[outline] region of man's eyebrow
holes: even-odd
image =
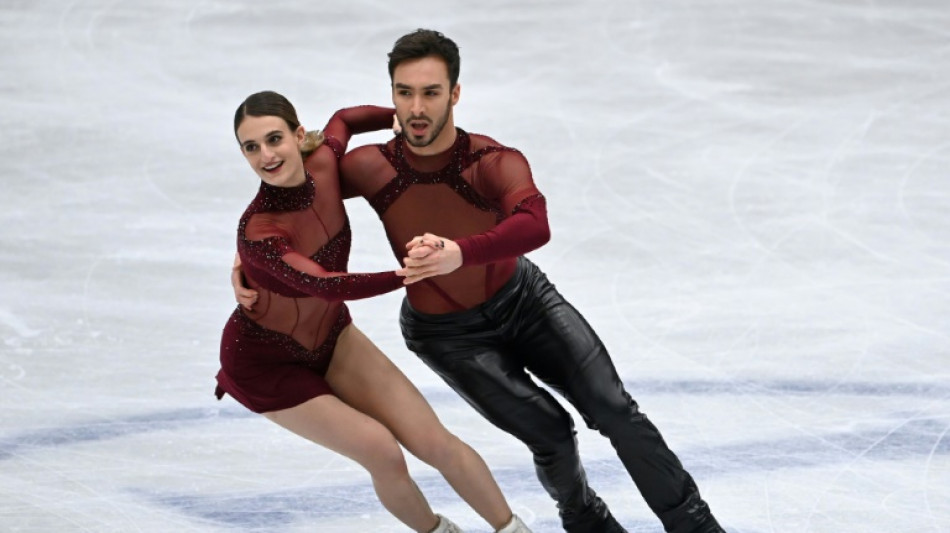
[[[438,89],[444,86],[440,83],[435,83],[437,84],[432,84],[422,87],[423,90]],[[394,83],[394,88],[407,89],[412,89],[413,87],[407,84],[401,83]]]

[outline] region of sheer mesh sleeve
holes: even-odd
[[[483,155],[472,169],[472,175],[468,178],[481,195],[497,203],[504,214],[508,215],[512,214],[517,206],[528,197],[539,194],[538,190],[535,185],[529,163],[521,152],[514,150],[506,150]],[[494,143],[491,139],[473,135],[473,144],[480,140],[487,140]]]
[[[323,132],[327,137],[340,140],[342,147],[339,153],[343,154],[352,135],[374,131],[388,130],[392,128],[395,109],[369,105],[362,105],[338,110],[331,118]],[[360,193],[341,176],[341,197],[345,199],[356,197]]]
[[[329,120],[323,131],[325,136],[337,139],[340,143],[344,151],[351,137],[356,134],[391,129],[393,122],[394,109],[368,105],[339,109]]]
[[[515,207],[512,215],[504,219],[495,227],[484,233],[463,238],[456,241],[462,251],[463,265],[469,266],[494,262],[523,255],[546,244],[550,238],[545,199],[539,192],[525,199]]]
[[[393,272],[361,273],[327,272],[317,263],[298,252],[294,251],[287,240],[281,237],[275,236],[261,240],[245,241],[241,254],[242,266],[250,276],[266,289],[285,296],[294,297],[313,296],[328,300],[353,300],[375,296],[403,287],[402,279]]]
[[[529,164],[520,151],[508,150],[483,155],[474,169],[470,178],[473,185],[480,194],[498,206],[504,218],[494,227],[483,233],[475,234],[456,240],[462,251],[464,265],[484,264],[520,256],[538,248],[549,241],[550,235],[545,200],[534,184]],[[488,138],[475,136],[475,140],[492,141]]]

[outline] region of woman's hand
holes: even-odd
[[[422,236],[417,236],[406,244],[407,255],[403,260],[404,267],[395,272],[399,275],[405,277],[404,284],[408,285],[429,277],[451,273],[462,265],[462,255],[459,246],[453,241],[427,232]]]

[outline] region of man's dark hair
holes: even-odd
[[[389,59],[388,66],[389,74],[392,81],[395,69],[403,61],[433,56],[441,58],[447,65],[450,84],[450,88],[454,88],[458,81],[460,70],[460,58],[458,45],[438,31],[423,29],[419,29],[401,37],[396,41],[392,50],[388,55]]]

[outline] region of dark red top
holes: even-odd
[[[327,140],[305,160],[306,182],[298,187],[275,187],[262,182],[258,193],[241,217],[238,229],[237,245],[247,286],[258,291],[259,298],[252,311],[244,311],[247,316],[265,328],[288,335],[310,351],[321,345],[342,310],[343,301],[374,296],[402,287],[402,279],[391,272],[364,274],[346,273],[351,241],[350,228],[341,198],[338,164],[352,133],[386,128],[391,122],[392,110],[363,106],[339,111],[331,118],[324,131]]]
[[[369,201],[382,221],[394,253],[400,261],[406,254],[405,244],[415,237],[428,232],[457,241],[462,251],[463,266],[451,274],[427,279],[407,287],[408,298],[415,309],[428,313],[445,313],[471,308],[488,299],[511,277],[518,257],[545,244],[550,237],[544,198],[535,186],[528,162],[519,151],[502,145],[484,135],[469,134],[458,128],[456,141],[450,149],[432,156],[419,156],[406,149],[402,137],[397,137],[385,144],[366,146],[354,149],[343,158],[340,166],[344,197],[360,195]]]

